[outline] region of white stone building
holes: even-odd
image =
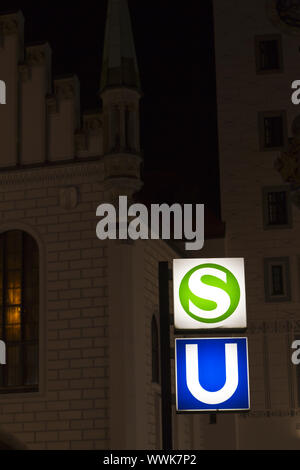
[[[299,250],[300,230],[300,216],[297,187],[299,183],[299,108],[291,102],[291,83],[300,78],[299,56],[300,38],[300,1],[250,0],[214,0],[214,7],[220,167],[222,218],[226,225],[224,253],[228,256],[245,257],[247,294],[251,405],[251,412],[241,415],[219,415],[212,435],[207,434],[208,448],[269,449],[298,449],[300,445],[300,366],[293,365],[291,361],[293,339],[299,335],[300,290]]]
[[[6,104],[0,106],[0,209],[1,337],[7,345],[7,364],[0,366],[0,448],[58,449],[161,449],[160,385],[153,367],[155,321],[158,325],[158,262],[172,259],[178,255],[167,243],[159,241],[140,241],[133,243],[98,240],[96,236],[96,209],[101,202],[115,202],[118,195],[132,196],[142,185],[140,177],[139,106],[141,91],[127,2],[123,0],[109,0],[101,85],[102,108],[98,112],[81,115],[79,107],[79,84],[75,75],[51,79],[51,49],[47,43],[23,47],[24,18],[20,12],[1,15],[0,71],[2,80],[6,83]],[[174,414],[174,447],[188,449],[202,447],[201,420],[196,416]]]

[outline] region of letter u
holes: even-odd
[[[226,378],[224,386],[217,391],[212,392],[204,389],[200,383],[198,371],[198,345],[194,344],[186,344],[186,376],[187,386],[192,395],[201,402],[210,405],[215,405],[227,401],[236,391],[238,384],[238,365],[237,344],[233,343],[225,343],[225,370]]]

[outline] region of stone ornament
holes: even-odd
[[[44,50],[42,49],[44,48],[28,48],[26,52],[26,62],[30,65],[42,65],[45,63],[46,55]]]
[[[66,99],[71,99],[76,96],[76,81],[75,77],[71,77],[67,79],[61,79],[55,80],[54,86],[55,90],[55,96],[56,94],[59,98]]]
[[[284,181],[295,184],[300,183],[300,142],[292,138],[290,142],[289,142],[287,150],[283,151],[280,156],[276,159],[275,164],[275,168],[281,175]]]
[[[280,156],[276,160],[274,166],[277,171],[281,174],[282,178],[286,183],[290,183],[290,189],[291,199],[294,204],[300,209],[300,116],[297,116],[294,120],[292,126],[292,131],[293,137],[289,141],[287,149],[281,152]]]
[[[18,20],[12,17],[11,18],[7,17],[3,17],[0,24],[0,28],[3,35],[7,35],[16,34],[18,33]]]
[[[84,121],[84,126],[85,130],[87,130],[93,133],[94,132],[98,132],[102,127],[102,121],[100,115],[92,115],[88,116],[85,116]]]
[[[299,35],[300,33],[300,0],[267,0],[267,9],[269,17],[274,26],[278,28],[282,31],[288,34]]]

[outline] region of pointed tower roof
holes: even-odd
[[[104,48],[101,81],[101,91],[108,87],[126,86],[140,90],[140,82],[139,73],[132,30],[130,15],[128,7],[127,0],[108,0],[107,16],[106,23]]]

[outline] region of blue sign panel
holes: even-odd
[[[206,338],[196,339],[176,339],[176,389],[177,411],[246,410],[250,409],[247,338]]]

